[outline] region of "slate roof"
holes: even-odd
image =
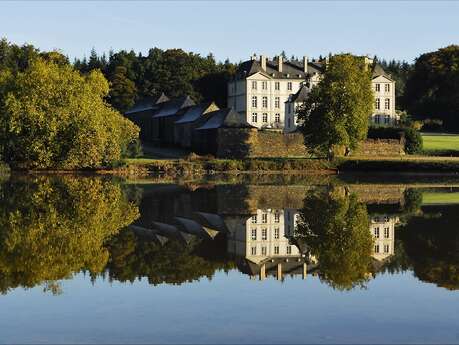
[[[153,98],[155,97],[147,97],[136,102],[134,106],[132,108],[125,112],[125,114],[129,114],[149,110],[156,110],[160,108],[160,104],[170,100],[169,99],[163,92],[159,97]]]
[[[174,123],[176,124],[181,124],[194,122],[196,120],[211,106],[213,102],[205,102],[207,103],[203,103],[186,108],[181,118]]]
[[[323,72],[323,64],[319,62],[308,62],[308,74],[303,71],[304,65],[302,61],[294,60],[283,60],[282,72],[278,71],[278,60],[267,60],[266,65],[266,70],[262,70],[261,64],[259,60],[247,60],[239,65],[236,75],[236,79],[244,79],[258,72],[264,73],[268,76],[275,79],[306,79],[307,75]]]
[[[165,102],[161,103],[160,109],[152,116],[156,118],[165,117],[176,115],[177,112],[182,109],[186,107],[189,107],[195,105],[195,102],[189,97],[191,96],[182,96],[182,97]]]
[[[212,112],[208,113],[209,119],[201,126],[195,129],[200,130],[212,129],[223,128],[255,128],[247,122],[243,116],[231,108],[225,108]]]
[[[309,91],[309,89],[304,85],[302,85],[298,91],[291,97],[291,102],[305,102],[308,97]]]
[[[392,79],[390,75],[391,74],[387,74],[381,65],[377,63],[375,63],[373,67],[372,73],[372,77],[375,78],[379,76],[383,76],[391,80],[393,80]]]

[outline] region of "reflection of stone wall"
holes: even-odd
[[[405,187],[394,185],[382,185],[360,184],[355,184],[353,185],[348,185],[347,187],[350,192],[356,193],[357,196],[360,202],[375,204],[404,204],[404,195]]]

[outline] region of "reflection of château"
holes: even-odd
[[[386,215],[381,216],[375,216],[371,218],[370,225],[370,230],[373,236],[374,240],[373,256],[376,260],[381,261],[386,259],[394,254],[395,236],[395,226],[398,221],[398,217],[390,217]]]

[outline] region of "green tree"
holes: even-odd
[[[122,66],[117,66],[113,74],[110,79],[111,84],[110,87],[109,100],[112,106],[118,110],[122,112],[127,110],[133,106],[136,98],[137,90],[134,82],[128,79],[126,75],[127,71],[126,67]]]
[[[22,72],[12,73],[8,71],[0,72],[0,151],[8,164],[13,168],[38,169],[60,168],[65,169],[92,168],[110,165],[122,158],[122,152],[127,151],[127,147],[138,138],[138,128],[105,103],[104,99],[108,94],[109,89],[108,82],[99,71],[94,71],[85,76],[74,70],[72,66],[36,59]]]
[[[331,187],[324,191],[313,192],[304,199],[304,206],[301,210],[296,235],[297,241],[302,241],[309,250],[311,255],[317,259],[321,279],[333,287],[339,289],[351,289],[356,286],[363,285],[368,279],[371,268],[372,258],[371,258],[373,239],[369,230],[369,219],[366,206],[358,202],[356,196],[347,194],[346,189]]]
[[[298,112],[298,117],[302,124],[298,127],[304,136],[305,145],[311,153],[321,155],[328,154],[329,159],[332,158],[332,151],[339,146],[346,146],[346,151],[356,148],[359,142],[365,139],[368,129],[369,117],[372,113],[374,100],[371,85],[370,72],[363,59],[347,54],[332,56],[323,76],[317,87],[312,88],[308,99]]]
[[[138,208],[128,201],[119,184],[102,178],[42,177],[32,178],[18,178],[9,180],[0,186],[0,292],[5,293],[10,289],[20,286],[30,288],[45,282],[51,290],[56,291],[54,281],[69,278],[72,274],[84,269],[97,274],[103,270],[109,258],[109,253],[105,247],[106,243],[124,227],[128,225],[138,217]]]
[[[423,54],[416,59],[413,71],[408,79],[404,98],[408,112],[421,119],[432,118],[443,120],[444,127],[452,131],[459,131],[459,45],[452,45],[433,52]]]

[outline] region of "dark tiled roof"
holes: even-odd
[[[208,108],[212,106],[213,102],[205,102],[207,103],[203,103],[186,108],[181,118],[174,123],[176,124],[180,124],[193,122],[203,115],[208,109]]]
[[[231,108],[224,108],[207,114],[209,118],[203,125],[197,128],[197,130],[213,129],[222,128],[255,128],[249,124],[241,114],[235,111]]]
[[[305,102],[307,98],[309,93],[309,89],[304,85],[302,85],[298,91],[292,96],[291,101],[294,102]]]
[[[177,114],[178,111],[186,107],[189,107],[195,105],[194,101],[188,96],[182,96],[182,97],[164,102],[160,104],[161,106],[160,108],[154,115],[155,118],[172,116]]]
[[[372,77],[375,78],[379,76],[383,76],[391,80],[392,80],[391,76],[385,72],[385,71],[381,65],[377,63],[375,63],[373,67],[372,73]]]
[[[135,103],[135,104],[132,108],[125,112],[125,114],[129,114],[138,112],[142,112],[148,110],[156,110],[160,108],[160,104],[164,102],[169,101],[169,98],[163,93],[158,97],[147,97],[142,99]]]
[[[308,73],[304,73],[304,65],[302,61],[294,60],[284,60],[282,66],[282,72],[279,72],[278,67],[278,60],[267,60],[266,65],[266,70],[262,70],[261,64],[259,60],[249,60],[240,64],[240,65],[236,74],[236,79],[244,79],[258,72],[264,73],[275,79],[306,79],[307,74],[322,73],[323,71],[323,65],[319,62],[308,62]]]

